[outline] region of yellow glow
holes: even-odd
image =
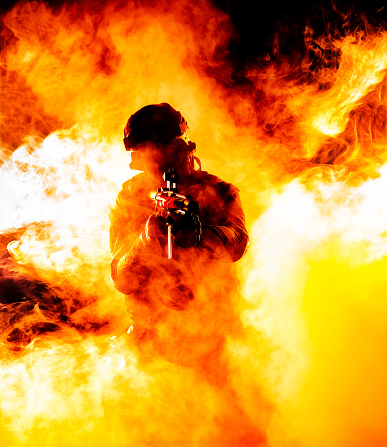
[[[0,232],[28,225],[9,246],[17,267],[10,274],[50,286],[49,294],[61,293],[67,306],[80,306],[51,332],[39,333],[39,324],[51,322],[48,312],[56,312],[54,301],[48,311],[36,302],[10,315],[13,306],[1,305],[0,402],[0,440],[8,447],[98,445],[119,447],[135,445],[182,446],[355,447],[386,445],[385,413],[387,365],[384,354],[386,342],[386,272],[387,238],[386,99],[387,33],[382,30],[374,35],[352,36],[320,43],[340,51],[338,67],[324,67],[310,84],[283,72],[284,66],[252,67],[248,75],[254,88],[250,91],[226,88],[204,69],[209,63],[224,76],[228,62],[219,58],[232,33],[228,17],[203,0],[156,6],[107,4],[99,11],[83,12],[70,4],[54,13],[41,2],[18,4],[3,20],[18,39],[2,50],[2,59],[9,84],[2,92],[3,154],[9,154],[0,166]],[[130,340],[135,330],[122,295],[115,290],[110,279],[109,211],[123,182],[137,173],[129,170],[130,157],[122,146],[122,130],[129,116],[143,105],[168,101],[186,117],[204,169],[239,187],[251,240],[249,251],[237,265],[240,287],[221,275],[196,297],[190,312],[175,312],[159,330],[163,345],[159,350],[141,350]],[[26,336],[22,349],[11,341],[16,328]],[[255,87],[263,94],[258,104]],[[223,353],[217,343],[226,339]]]

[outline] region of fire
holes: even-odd
[[[349,119],[349,115],[359,104],[364,96],[374,87],[383,81],[387,62],[386,53],[386,48],[387,42],[383,39],[379,39],[377,44],[370,39],[370,41],[356,43],[356,38],[349,36],[337,46],[342,55],[339,68],[335,77],[334,84],[330,90],[315,101],[316,111],[312,121],[315,128],[325,135],[336,136],[344,131]],[[321,110],[320,102],[324,105],[325,110]]]
[[[181,2],[171,7],[114,2],[91,9],[86,2],[54,9],[41,2],[19,3],[3,17],[1,136],[2,140],[0,237],[1,249],[0,437],[8,446],[98,444],[112,445],[193,445],[338,446],[385,445],[387,437],[384,420],[386,366],[384,360],[387,233],[386,102],[387,33],[383,30],[315,38],[321,55],[318,68],[304,59],[301,67],[291,67],[291,61],[248,68],[249,88],[226,88],[222,82],[232,68],[227,61],[227,46],[233,31],[229,17],[203,0],[193,3]],[[134,175],[122,145],[122,129],[129,115],[145,104],[169,102],[186,116],[204,168],[239,187],[252,243],[246,256],[236,264],[240,286],[223,275],[209,289],[198,292],[192,312],[176,312],[162,327],[163,346],[139,348],[125,332],[132,322],[122,295],[115,290],[110,280],[109,211],[123,182]],[[306,44],[314,38],[310,29],[305,34]]]

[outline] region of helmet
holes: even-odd
[[[175,138],[183,135],[187,129],[187,123],[180,113],[166,103],[148,105],[135,112],[129,119],[124,129],[124,142],[126,150],[135,150],[137,145],[150,142],[160,147],[170,144]]]

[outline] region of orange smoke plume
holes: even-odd
[[[386,151],[386,104],[387,32],[381,28],[333,35],[314,36],[311,28],[304,29],[305,55],[258,62],[247,67],[243,87],[232,79],[233,68],[226,55],[234,29],[228,16],[204,0],[174,4],[126,2],[64,4],[55,8],[41,2],[20,2],[3,17],[1,63],[1,118],[0,311],[1,441],[10,446],[100,444],[109,446],[146,445],[309,447],[385,446],[387,439],[384,417],[386,367],[383,354],[386,339],[385,316],[387,210],[384,198],[387,190]],[[121,295],[110,280],[109,211],[123,182],[134,175],[122,144],[122,129],[130,115],[145,104],[169,102],[186,117],[204,169],[239,187],[252,245],[237,266],[238,280],[220,273],[216,281],[195,296],[194,312],[175,312],[161,328],[163,346],[137,347],[124,332],[132,322]]]

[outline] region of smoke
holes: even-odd
[[[42,2],[19,3],[3,17],[1,64],[1,232],[2,305],[1,310],[1,439],[8,445],[64,445],[104,443],[108,445],[196,445],[339,446],[384,445],[387,436],[383,418],[386,370],[383,354],[385,342],[385,271],[386,239],[385,103],[386,35],[383,29],[314,35],[311,28],[304,31],[305,53],[247,66],[243,87],[232,80],[233,68],[228,61],[228,45],[235,32],[228,16],[205,1],[172,5],[130,2],[64,4],[53,8]],[[144,343],[143,350],[122,332],[130,325],[130,316],[110,280],[109,222],[108,214],[122,183],[134,174],[122,145],[122,129],[130,114],[148,103],[169,102],[185,116],[204,168],[239,187],[251,240],[249,251],[237,265],[239,286],[221,270],[217,280],[197,293],[195,312],[174,312],[162,329],[162,347]],[[18,301],[12,299],[7,287],[11,287]]]

